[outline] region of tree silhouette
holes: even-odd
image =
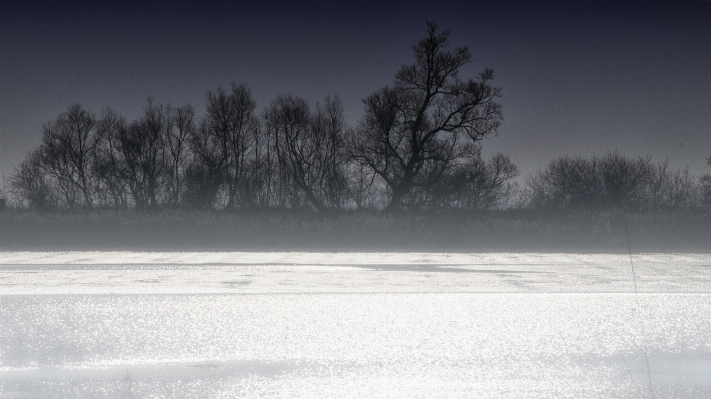
[[[273,143],[282,180],[282,186],[291,192],[293,186],[292,206],[300,203],[301,197],[315,209],[320,212],[332,209],[341,208],[346,191],[344,168],[345,159],[342,153],[342,145],[344,126],[342,104],[338,98],[327,98],[323,106],[317,105],[315,113],[311,111],[306,100],[292,96],[279,96],[266,110],[263,117],[265,128]]]
[[[191,105],[178,108],[156,103],[150,97],[140,118],[130,121],[106,107],[99,118],[75,104],[44,127],[42,143],[18,168],[10,184],[19,204],[39,209],[114,208],[160,209],[166,207],[213,209],[285,208],[324,211],[364,208],[436,207],[440,208],[483,209],[499,206],[511,198],[513,185],[509,182],[519,172],[507,157],[499,154],[489,161],[482,159],[480,141],[496,131],[501,119],[501,106],[495,102],[501,91],[490,84],[494,72],[485,69],[477,78],[463,80],[458,75],[461,68],[472,60],[467,48],[448,49],[448,31],[438,32],[435,23],[427,23],[427,37],[413,45],[415,63],[401,67],[393,83],[364,98],[365,114],[357,128],[346,127],[343,104],[336,95],[311,108],[305,99],[291,95],[278,97],[259,113],[249,88],[243,84],[207,92],[204,116],[198,120]]]
[[[123,168],[123,159],[120,139],[126,135],[127,124],[126,119],[107,107],[97,123],[97,133],[99,137],[99,141],[95,151],[94,163],[92,168],[97,181],[99,199],[106,206],[118,209],[127,208],[129,192],[127,182],[129,178]]]
[[[55,197],[55,192],[48,181],[42,167],[42,156],[41,149],[37,148],[28,154],[17,169],[10,180],[10,193],[22,201],[24,206],[34,210],[45,211],[55,209],[58,201]]]
[[[78,104],[74,104],[65,112],[59,115],[55,121],[44,125],[41,149],[41,165],[45,173],[51,176],[57,181],[69,208],[73,208],[77,201],[83,201],[85,206],[92,209],[91,165],[98,138],[96,131],[96,117],[90,112],[83,109]]]
[[[590,158],[574,157],[565,156],[551,161],[545,168],[530,176],[527,182],[530,205],[535,208],[546,208],[578,212],[593,211],[619,211],[687,209],[692,208],[701,202],[704,178],[699,179],[691,175],[688,168],[677,170],[670,170],[668,160],[657,164],[653,163],[650,157],[629,158],[617,153],[609,153],[602,157],[595,156]]]
[[[477,152],[477,142],[495,132],[502,118],[501,106],[494,101],[500,94],[500,89],[488,84],[493,78],[493,70],[486,69],[475,79],[461,80],[458,75],[460,68],[473,60],[467,47],[447,50],[449,30],[437,34],[437,25],[430,22],[427,26],[427,37],[417,42],[413,47],[415,63],[401,68],[396,74],[393,87],[386,86],[364,99],[365,115],[356,134],[351,136],[350,153],[355,160],[371,168],[385,183],[390,191],[389,209],[399,208],[405,199],[416,190],[429,190],[454,168],[464,163]]]
[[[246,166],[248,154],[254,144],[254,137],[250,133],[256,122],[254,112],[256,108],[256,103],[253,99],[250,91],[246,85],[237,85],[233,82],[230,93],[219,87],[216,93],[208,92],[207,99],[206,115],[203,121],[203,128],[207,134],[212,135],[218,144],[218,149],[221,157],[225,175],[227,208],[236,208],[239,200],[239,194]]]

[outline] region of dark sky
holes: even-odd
[[[258,2],[234,4],[226,2],[150,2],[144,1],[23,3],[0,5],[0,167],[7,175],[40,140],[42,125],[76,102],[98,114],[107,105],[131,119],[139,116],[148,96],[173,105],[193,104],[201,115],[207,91],[233,82],[249,84],[261,108],[280,94],[295,94],[314,102],[337,93],[344,102],[348,121],[354,125],[363,113],[362,98],[384,85],[391,83],[397,68],[412,61],[411,45],[425,35],[425,21],[430,20],[451,31],[452,46],[468,46],[476,60],[462,71],[462,77],[473,76],[487,66],[495,71],[495,84],[502,87],[504,120],[498,135],[484,142],[485,153],[504,152],[527,174],[557,156],[602,154],[612,149],[631,155],[650,155],[660,161],[668,157],[675,168],[687,165],[698,175],[709,170],[703,159],[711,153],[711,1],[677,2],[558,1],[382,2]]]

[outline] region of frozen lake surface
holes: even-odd
[[[370,253],[262,253],[0,252],[0,398],[70,397],[83,398],[230,398],[237,397],[316,398],[647,398],[669,398],[710,398],[711,392],[711,254],[633,254],[639,294],[635,294],[629,255]]]

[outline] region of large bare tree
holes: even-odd
[[[494,72],[486,68],[476,79],[461,80],[458,70],[473,60],[467,47],[448,49],[448,31],[437,32],[437,24],[427,22],[427,37],[417,42],[413,47],[415,64],[403,66],[396,74],[392,87],[385,86],[365,99],[365,116],[355,134],[351,136],[349,150],[353,159],[370,168],[385,182],[390,192],[388,210],[399,208],[415,190],[429,190],[452,169],[466,162],[477,150],[478,142],[496,131],[502,118],[501,107],[495,100],[500,96],[500,89],[490,85]]]
[[[41,151],[41,165],[46,174],[55,180],[60,188],[68,207],[73,208],[78,202],[82,202],[87,208],[91,209],[93,204],[92,195],[92,179],[91,170],[92,160],[98,139],[96,132],[96,117],[76,103],[65,112],[59,115],[55,121],[44,124]]]

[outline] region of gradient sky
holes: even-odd
[[[427,19],[451,30],[451,46],[468,46],[476,60],[461,71],[462,77],[472,77],[487,66],[495,71],[495,84],[502,87],[504,120],[498,134],[483,143],[486,154],[502,151],[522,170],[524,176],[562,155],[590,155],[615,150],[631,155],[650,155],[659,162],[667,157],[675,168],[687,165],[697,175],[709,171],[704,159],[711,153],[711,0],[678,2],[626,2],[600,1],[518,2],[511,1],[463,2],[383,2],[314,1],[310,2],[153,2],[143,1],[19,3],[0,6],[0,167],[7,176],[40,141],[42,124],[53,119],[75,102],[98,114],[107,105],[131,119],[139,116],[148,96],[172,105],[192,104],[201,116],[207,91],[235,82],[248,84],[262,108],[280,94],[295,94],[314,103],[337,93],[344,102],[348,122],[355,125],[363,112],[362,98],[392,81],[399,66],[412,62],[411,44],[424,36]]]

